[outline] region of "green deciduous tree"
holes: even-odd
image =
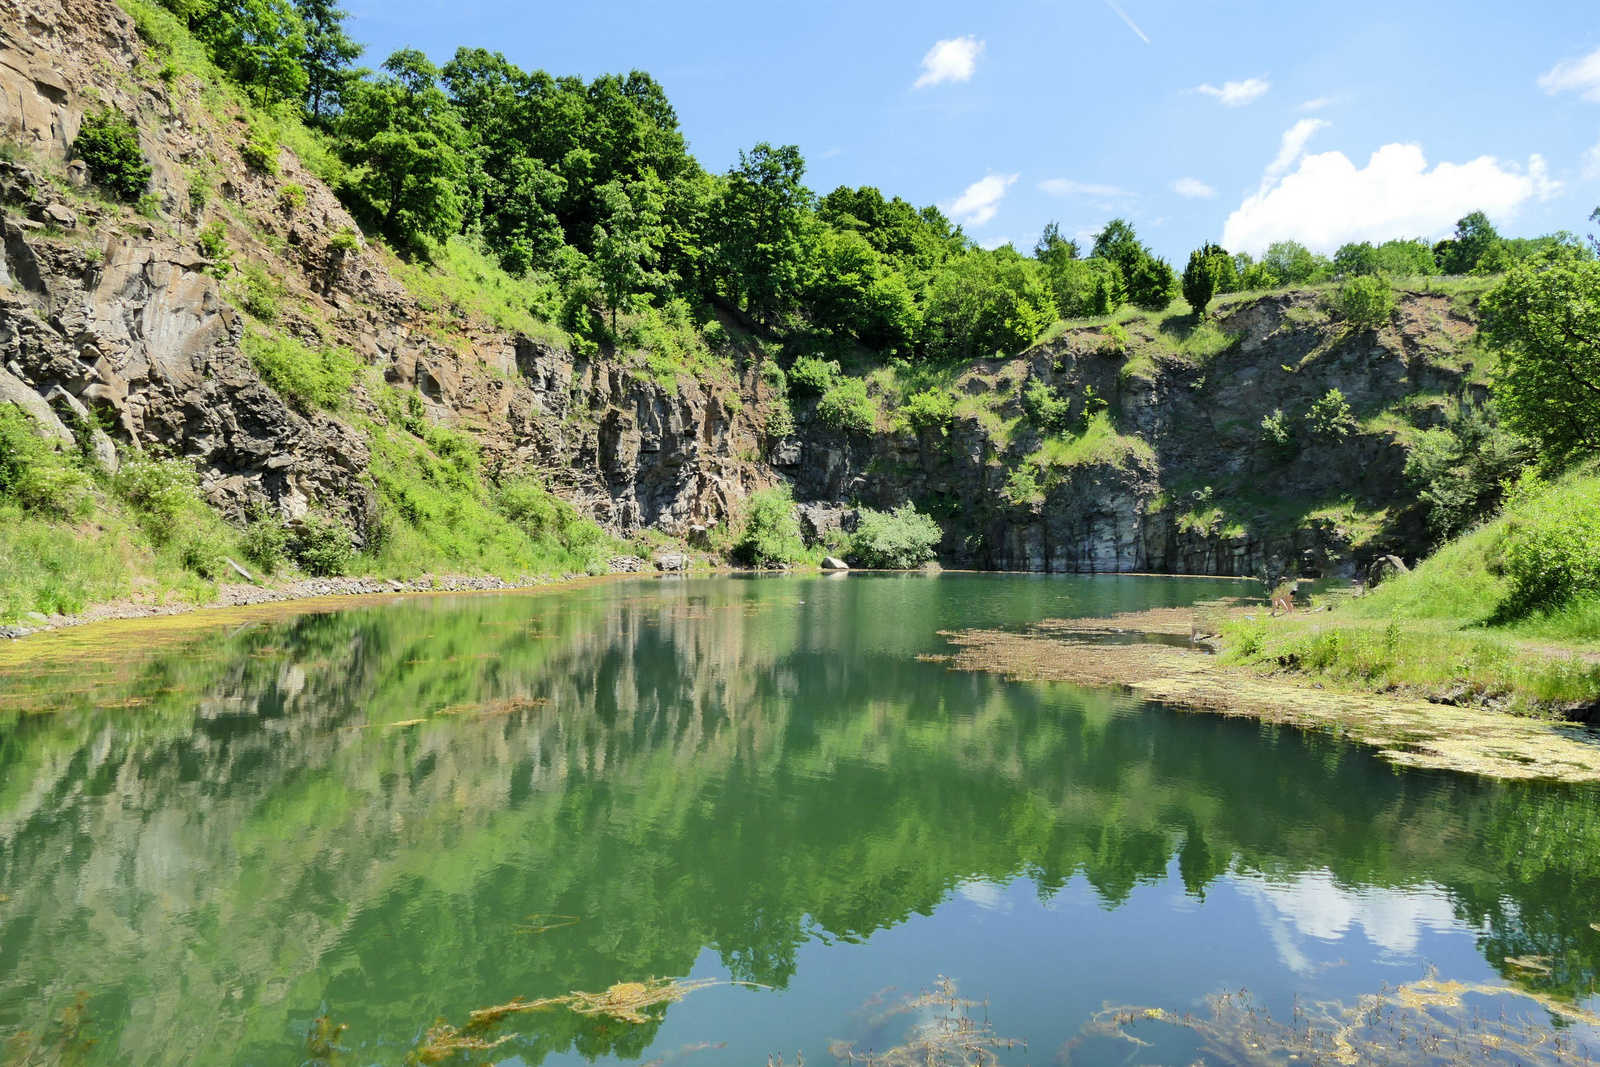
[[[726,294],[758,320],[773,323],[789,310],[803,287],[812,227],[811,192],[801,183],[806,166],[797,146],[776,147],[763,141],[748,153],[741,152],[740,163],[727,174],[725,190],[715,213],[717,275]]]
[[[1440,270],[1446,274],[1467,274],[1477,272],[1495,252],[1501,239],[1485,212],[1475,211],[1458,220],[1453,236],[1435,245],[1434,252]]]
[[[1573,246],[1556,247],[1511,269],[1501,284],[1483,298],[1484,336],[1500,357],[1494,385],[1496,403],[1510,428],[1538,442],[1550,463],[1561,465],[1600,449],[1600,264]]]
[[[303,27],[305,46],[302,62],[307,76],[306,108],[313,120],[322,120],[342,108],[342,94],[356,73],[350,65],[364,53],[364,47],[349,37],[344,28],[347,13],[330,0],[294,0]]]
[[[207,45],[216,63],[260,103],[305,100],[309,82],[305,60],[308,45],[306,29],[296,5],[289,0],[202,0],[186,10],[191,31]]]
[[[1358,330],[1376,329],[1387,324],[1394,309],[1395,299],[1389,283],[1385,278],[1368,275],[1353,278],[1343,284],[1337,296],[1337,307],[1340,314],[1351,327]]]
[[[920,313],[904,276],[858,232],[828,229],[819,235],[805,300],[817,325],[849,333],[877,351],[908,350],[920,329]]]
[[[464,155],[466,136],[457,115],[437,83],[438,71],[419,50],[394,52],[384,64],[385,76],[354,85],[341,120],[342,148],[346,161],[356,168],[348,185],[362,211],[386,233],[412,248],[420,248],[424,239],[443,240],[458,229],[463,219],[467,170]]]
[[[949,261],[935,278],[925,307],[924,320],[928,353],[938,358],[964,359],[1014,353],[1028,346],[1055,317],[1055,300],[1036,263],[1007,246],[991,251],[974,249]]]
[[[1128,301],[1143,309],[1153,311],[1162,311],[1171,304],[1177,293],[1177,281],[1171,266],[1163,259],[1147,256],[1136,264],[1127,281]]]
[[[613,181],[597,189],[597,197],[606,210],[605,222],[596,224],[593,240],[593,260],[610,315],[612,332],[616,330],[617,312],[637,294],[663,283],[663,276],[651,268],[662,240],[661,220],[663,208],[661,182],[648,172],[641,179],[631,182]]]

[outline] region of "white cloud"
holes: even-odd
[[[1569,59],[1559,62],[1549,71],[1539,77],[1537,85],[1548,94],[1553,95],[1566,91],[1577,91],[1583,99],[1594,102],[1600,102],[1600,47],[1587,55],[1576,59]]]
[[[970,80],[975,72],[976,60],[983,50],[986,43],[970,35],[962,37],[938,41],[922,59],[923,72],[912,88],[921,88],[948,82],[960,82]]]
[[[1001,175],[992,173],[968,186],[961,195],[952,201],[940,203],[941,209],[961,223],[974,226],[981,226],[994,218],[1009,187],[1018,179],[1019,175]]]
[[[1245,198],[1224,224],[1223,243],[1232,249],[1257,253],[1276,240],[1295,239],[1319,251],[1330,252],[1345,242],[1413,236],[1432,237],[1448,233],[1458,218],[1473,210],[1484,210],[1492,216],[1510,215],[1531,198],[1549,198],[1561,189],[1538,154],[1531,156],[1526,169],[1485,155],[1463,164],[1441,163],[1429,169],[1420,145],[1395,143],[1380,147],[1360,169],[1339,151],[1304,156],[1305,143],[1325,122],[1307,119],[1285,132],[1278,157],[1266,168],[1260,188]]]
[[[1058,196],[1081,195],[1105,198],[1130,197],[1136,195],[1115,186],[1100,184],[1084,183],[1062,178],[1055,178],[1041,181],[1038,186],[1040,190]]]
[[[1219,88],[1208,84],[1199,85],[1195,91],[1216,97],[1223,105],[1231,107],[1243,105],[1266,93],[1271,84],[1263,79],[1250,78],[1242,81],[1228,81]]]
[[[1209,198],[1216,195],[1216,189],[1202,181],[1192,177],[1182,177],[1170,183],[1172,191],[1183,197],[1192,199]]]
[[[1326,94],[1303,102],[1297,106],[1297,110],[1304,111],[1313,111],[1336,104],[1347,102],[1351,98],[1347,93],[1338,93]]]

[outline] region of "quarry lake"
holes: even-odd
[[[1398,769],[1337,738],[1149,704],[1123,694],[951,671],[940,631],[1170,606],[1254,590],[1243,583],[1181,578],[854,574],[836,577],[721,577],[613,581],[523,594],[408,598],[88,629],[14,646],[0,662],[0,1031],[8,1064],[391,1064],[418,1063],[883,1064],[1583,1063],[1600,1052],[1594,1015],[1600,925],[1600,793]]]

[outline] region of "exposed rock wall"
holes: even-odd
[[[1098,328],[1075,329],[1014,359],[976,362],[957,379],[956,391],[987,408],[920,434],[884,422],[870,435],[830,430],[802,403],[795,435],[775,441],[762,430],[775,395],[750,364],[732,382],[683,378],[667,386],[620,358],[588,356],[476,321],[460,309],[408,293],[389,252],[334,240],[355,225],[331,191],[284,149],[272,174],[245,163],[243,117],[218,117],[192,77],[163,78],[141,50],[132,21],[109,0],[33,0],[0,11],[0,135],[23,148],[24,163],[0,165],[0,197],[6,210],[0,273],[0,397],[23,404],[57,437],[105,424],[95,447],[113,463],[116,443],[178,453],[197,462],[207,497],[234,519],[260,503],[291,520],[316,509],[335,514],[362,536],[379,519],[365,426],[386,421],[373,390],[362,386],[337,415],[298,411],[272,391],[240,348],[247,322],[233,307],[238,293],[200,252],[196,236],[209,222],[225,220],[236,261],[255,264],[283,288],[281,328],[311,344],[347,347],[369,368],[369,379],[419,393],[428,417],[472,432],[492,469],[535,470],[596,518],[623,533],[647,526],[686,536],[729,521],[749,492],[787,480],[802,501],[887,507],[911,501],[934,512],[946,530],[943,557],[956,564],[1044,571],[1343,572],[1386,553],[1416,557],[1424,540],[1402,476],[1405,454],[1398,431],[1376,416],[1421,397],[1411,421],[1426,424],[1437,398],[1473,387],[1460,355],[1473,323],[1441,295],[1406,295],[1392,325],[1376,333],[1350,334],[1319,311],[1311,292],[1259,297],[1224,315],[1219,325],[1238,341],[1220,354],[1199,359],[1149,323],[1135,324],[1131,351],[1117,351]],[[106,105],[134,117],[156,175],[144,218],[94,198],[68,151],[86,112]],[[1010,482],[1044,442],[1022,415],[1021,393],[1035,379],[1055,388],[1080,416],[1090,395],[1107,400],[1123,448],[1041,465],[1041,492],[1019,499]],[[1306,434],[1292,459],[1263,448],[1261,419],[1278,410],[1295,419],[1330,388],[1341,389],[1363,425],[1326,439]],[[1383,518],[1380,535],[1358,534],[1310,505],[1342,498]],[[1226,521],[1205,518],[1210,486],[1231,498]]]

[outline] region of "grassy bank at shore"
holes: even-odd
[[[1584,472],[1547,485],[1532,485],[1513,494],[1501,516],[1446,545],[1415,568],[1362,595],[1334,594],[1316,598],[1312,610],[1271,617],[1266,612],[1231,620],[1220,628],[1224,663],[1301,674],[1346,687],[1379,692],[1401,690],[1446,703],[1498,707],[1515,712],[1590,719],[1600,710],[1600,476]]]

